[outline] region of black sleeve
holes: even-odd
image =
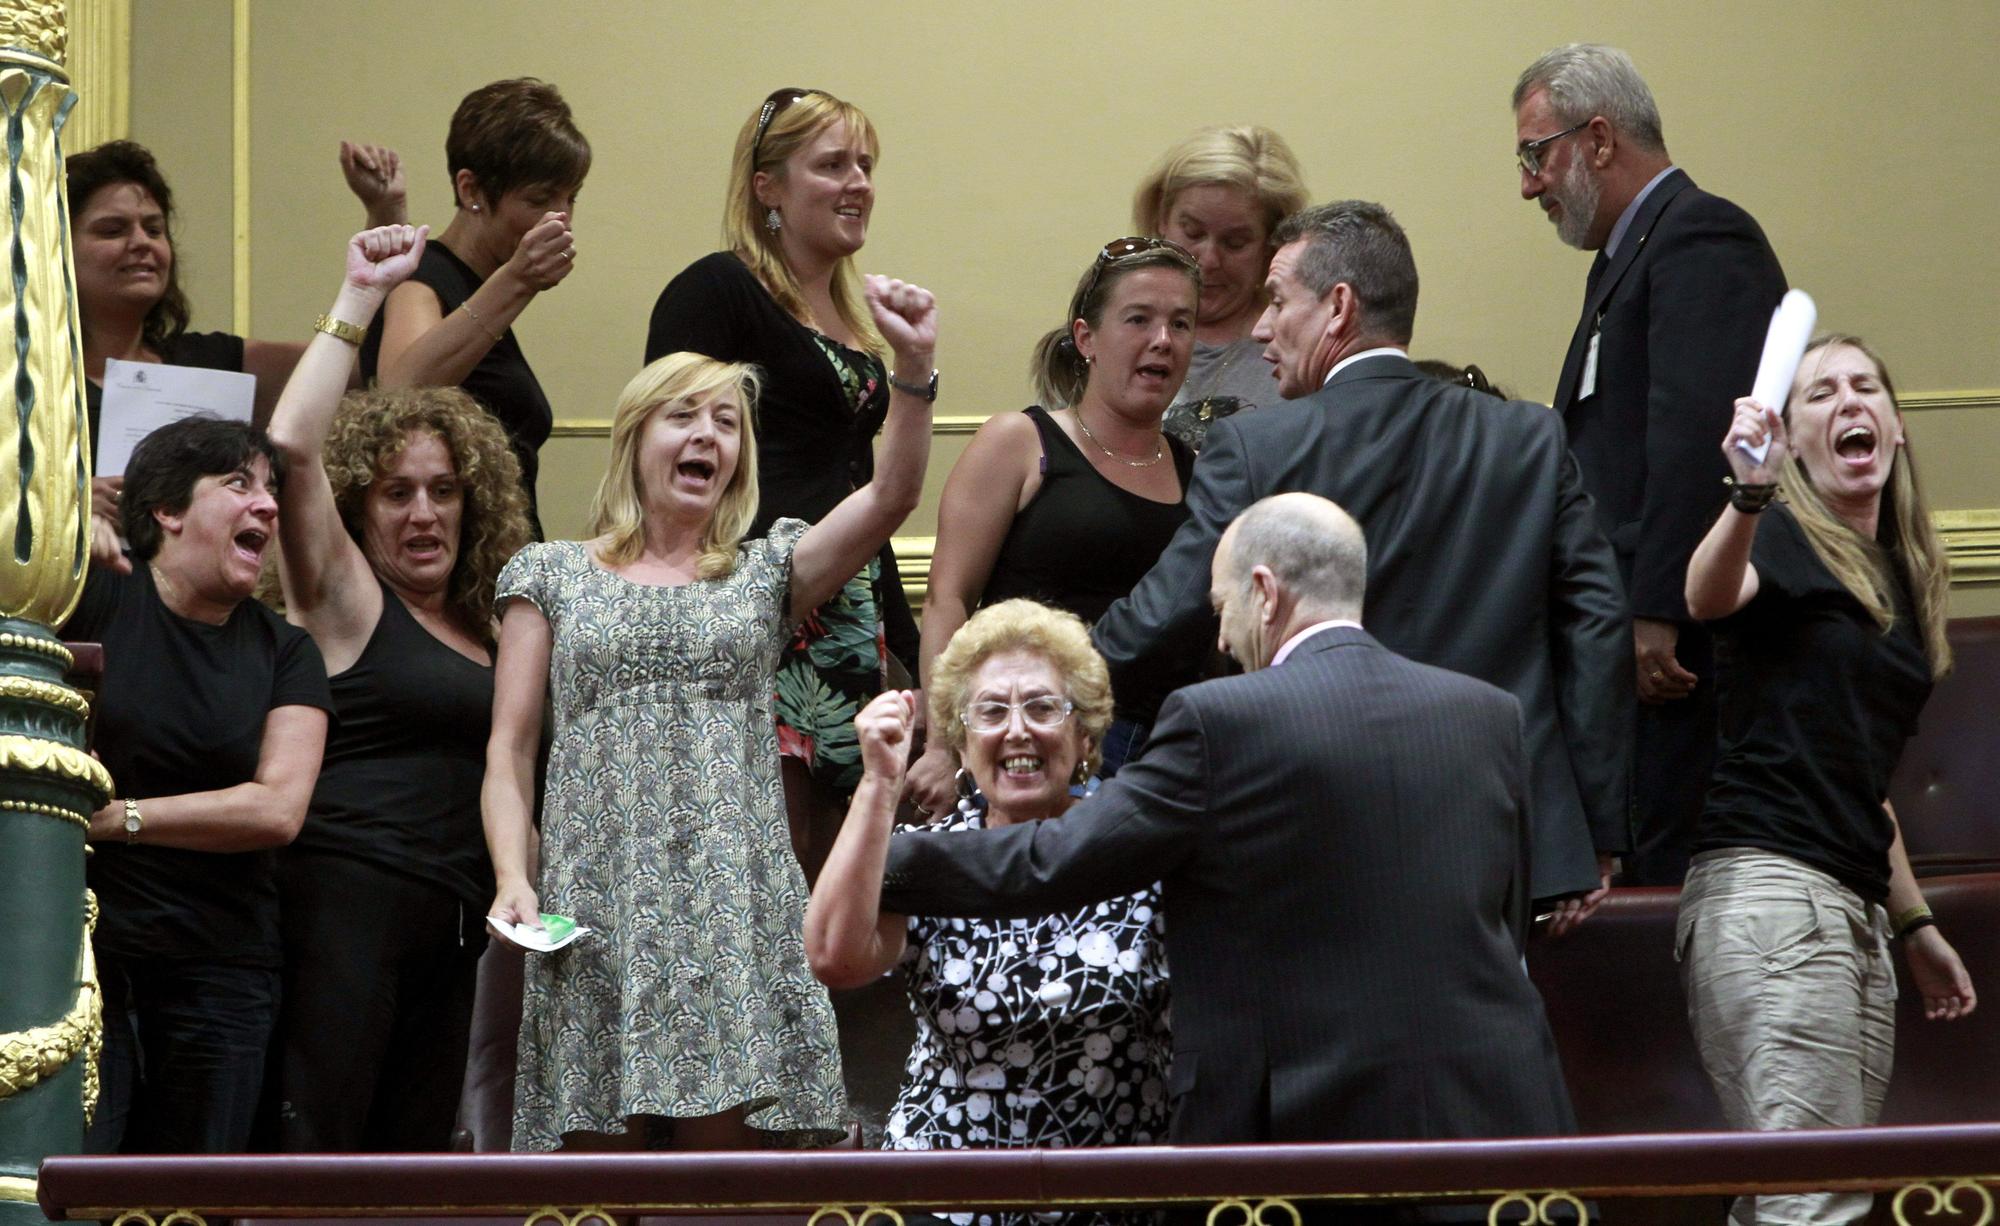
[[[695,262],[671,280],[659,295],[650,318],[645,351],[647,364],[673,352],[696,352],[724,361],[749,360],[745,351],[746,291],[756,289],[750,274],[731,253],[716,253]]]
[[[1208,749],[1200,715],[1183,695],[1170,696],[1141,755],[1091,797],[1076,804],[1060,821],[1031,822],[945,838],[901,834],[890,839],[881,909],[908,915],[1029,917],[1067,910],[1139,890],[1170,875],[1196,851],[1209,822]]]
[[[1811,586],[1819,564],[1796,520],[1782,506],[1774,505],[1760,514],[1751,552],[1751,563],[1757,570],[1759,589],[1748,608],[1797,597]]]
[[[311,707],[332,713],[334,708],[322,654],[310,636],[288,625],[280,634],[277,645],[277,658],[274,665],[270,709],[294,705]]]
[[[1253,501],[1248,453],[1234,417],[1212,423],[1186,489],[1185,503],[1189,514],[1156,563],[1129,595],[1113,603],[1092,629],[1093,642],[1107,661],[1120,707],[1140,715],[1156,710],[1170,691],[1198,679],[1215,639],[1216,622],[1209,598],[1211,561],[1219,538],[1233,518]]]
[[[1592,501],[1583,489],[1577,462],[1565,447],[1561,456],[1549,599],[1551,661],[1560,724],[1594,848],[1602,854],[1624,854],[1632,849],[1630,801],[1633,726],[1628,714],[1634,681],[1630,623],[1614,551],[1598,526]],[[1560,429],[1559,417],[1539,410],[1541,417]]]
[[[123,577],[93,564],[86,568],[85,585],[76,608],[56,631],[59,638],[74,642],[99,642],[118,605]]]
[[[1729,202],[1691,194],[1687,214],[1655,229],[1650,282],[1645,484],[1631,586],[1631,605],[1634,616],[1686,621],[1685,580],[1690,557],[1722,505],[1727,464],[1716,443],[1728,430],[1735,398],[1749,393],[1772,314],[1787,288],[1782,271],[1755,220]]]
[[[165,358],[170,364],[227,371],[242,372],[244,367],[245,342],[242,337],[222,332],[189,332],[182,334]]]

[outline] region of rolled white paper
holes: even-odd
[[[1751,394],[1752,398],[1772,409],[1782,412],[1798,367],[1812,335],[1817,319],[1816,303],[1803,290],[1793,289],[1786,293],[1773,314]],[[1739,444],[1739,448],[1757,464],[1762,464],[1769,451],[1769,438],[1756,447]]]

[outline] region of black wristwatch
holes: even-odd
[[[891,388],[922,399],[933,404],[937,398],[939,382],[939,372],[933,368],[927,384],[917,384],[904,382],[898,379],[894,371],[888,375],[888,382]]]

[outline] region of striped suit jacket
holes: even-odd
[[[1184,688],[1168,698],[1142,756],[1062,818],[945,839],[901,836],[891,841],[882,903],[887,911],[928,915],[1025,916],[1065,910],[1161,881],[1174,995],[1173,1138],[1177,1143],[1490,1137],[1569,1133],[1574,1119],[1541,1002],[1521,963],[1527,915],[1528,800],[1520,704],[1495,686],[1396,656],[1361,630],[1330,628],[1313,635],[1281,666]]]

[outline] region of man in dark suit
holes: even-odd
[[[1267,494],[1303,490],[1334,499],[1360,521],[1370,542],[1368,626],[1385,647],[1409,658],[1477,677],[1512,693],[1524,710],[1532,820],[1531,893],[1557,910],[1556,932],[1583,916],[1601,893],[1612,857],[1627,850],[1629,726],[1619,700],[1629,689],[1629,633],[1612,552],[1598,529],[1556,416],[1540,406],[1509,402],[1423,376],[1405,355],[1417,302],[1417,273],[1406,236],[1385,208],[1348,200],[1304,211],[1279,226],[1267,286],[1272,302],[1255,330],[1287,403],[1214,422],[1187,489],[1188,521],[1132,595],[1112,606],[1092,630],[1124,707],[1153,710],[1166,692],[1192,679],[1216,627],[1206,588],[1215,541],[1236,513]]]
[[[884,878],[882,909],[910,914],[1028,916],[1069,909],[1161,882],[1174,991],[1171,1139],[1177,1143],[1498,1137],[1570,1133],[1575,1125],[1542,1002],[1524,971],[1528,786],[1519,703],[1495,686],[1400,658],[1359,627],[1368,556],[1359,526],[1337,506],[1307,493],[1266,498],[1241,515],[1215,548],[1209,597],[1220,614],[1222,644],[1249,673],[1193,685],[1169,696],[1142,755],[1065,817],[951,838],[893,837]]]
[[[1565,244],[1599,253],[1590,270],[1582,314],[1567,352],[1555,399],[1600,521],[1616,552],[1631,606],[1636,669],[1635,848],[1625,879],[1635,884],[1679,885],[1713,762],[1716,725],[1711,645],[1706,631],[1687,614],[1682,594],[1690,555],[1725,500],[1725,463],[1718,446],[1732,415],[1734,398],[1749,393],[1771,314],[1787,288],[1782,269],[1757,223],[1738,206],[1700,190],[1668,157],[1653,96],[1624,52],[1600,45],[1574,44],[1547,53],[1521,74],[1514,93],[1522,196],[1542,205]]]

